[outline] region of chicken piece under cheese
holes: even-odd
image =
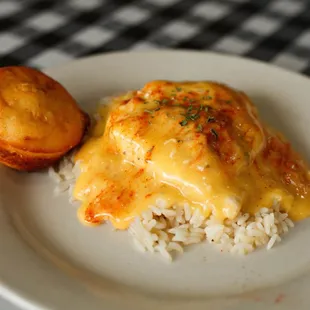
[[[109,218],[117,228],[126,228],[133,217],[138,215],[159,197],[164,197],[171,203],[189,202],[195,208],[200,208],[207,217],[211,213],[221,220],[235,218],[241,210],[253,213],[262,206],[270,206],[278,199],[287,211],[295,210],[297,218],[310,214],[309,209],[305,207],[308,197],[309,180],[308,171],[304,163],[284,140],[263,127],[259,119],[255,108],[246,95],[221,84],[213,82],[184,82],[152,81],[140,90],[115,98],[109,110],[104,132],[98,132],[83,146],[75,160],[80,160],[82,171],[75,189],[75,197],[83,202],[82,218],[91,223],[98,223]]]

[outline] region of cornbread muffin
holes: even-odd
[[[78,107],[76,102],[63,86],[43,73],[31,68],[17,66],[0,68],[0,162],[12,168],[25,171],[32,171],[46,167],[52,164],[77,145],[79,144],[82,139],[89,122],[89,116]]]

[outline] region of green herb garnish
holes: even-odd
[[[153,101],[159,104],[159,105],[166,104],[169,102],[169,99],[165,98],[161,100],[155,100]]]
[[[161,107],[157,107],[157,108],[153,110],[145,109],[144,112],[152,114],[153,113],[161,109],[159,108]]]
[[[182,89],[181,87],[176,87],[176,89],[179,93]]]
[[[207,120],[205,121],[208,123],[214,122],[215,120],[215,118],[211,116],[208,116]]]
[[[201,99],[206,100],[210,100],[214,97],[209,96],[205,96]]]
[[[200,124],[198,124],[197,128],[197,132],[202,132],[203,128],[204,127]]]
[[[220,100],[218,101],[224,103],[228,104],[232,103],[232,100]]]
[[[188,121],[185,119],[183,120],[179,123],[181,126],[183,126],[187,125]]]
[[[216,139],[218,139],[218,134],[216,130],[212,128],[210,130],[212,134],[215,138]]]
[[[193,121],[198,119],[199,118],[199,114],[192,114],[188,116],[189,118],[189,119],[193,120]]]

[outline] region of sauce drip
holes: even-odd
[[[263,126],[258,118],[257,111],[245,94],[215,82],[184,82],[152,81],[139,91],[129,92],[113,99],[110,105],[99,109],[100,119],[90,133],[90,137],[76,155],[75,160],[80,162],[81,172],[75,187],[74,196],[83,203],[79,213],[80,218],[87,223],[97,224],[109,219],[117,229],[126,229],[134,217],[138,216],[159,198],[164,198],[171,204],[189,203],[193,209],[199,208],[206,217],[212,213],[220,220],[236,218],[240,211],[253,214],[263,207],[269,207],[278,202],[294,221],[310,216],[309,171],[305,164],[283,137]]]

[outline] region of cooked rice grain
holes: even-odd
[[[223,223],[219,222],[212,214],[208,219],[203,215],[198,208],[194,209],[187,203],[180,205],[169,206],[167,201],[163,198],[157,198],[155,205],[150,205],[149,209],[142,213],[141,217],[135,219],[129,227],[128,231],[134,240],[134,245],[141,251],[159,252],[162,256],[171,261],[173,252],[179,253],[183,253],[183,246],[200,243],[206,241],[216,245],[220,251],[244,255],[249,253],[255,250],[255,248],[265,246],[267,250],[271,249],[277,243],[281,241],[280,235],[288,232],[294,225],[293,221],[288,218],[288,214],[281,212],[279,204],[275,204],[272,208],[262,208],[253,216],[247,213],[241,214],[234,220],[227,220]],[[75,181],[79,173],[79,165],[73,163],[72,156],[62,159],[57,169],[49,168],[49,176],[53,179],[56,184],[54,193],[57,195],[68,191],[70,202],[74,202],[72,192]]]

